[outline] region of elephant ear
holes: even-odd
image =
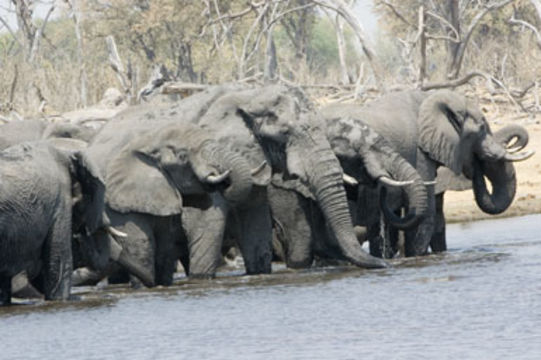
[[[435,188],[435,195],[439,194],[449,190],[456,191],[462,191],[467,190],[472,188],[472,181],[468,179],[462,174],[457,175],[449,169],[445,167],[439,167],[437,171],[436,183]]]
[[[421,104],[419,112],[419,146],[424,152],[428,153],[429,157],[447,167],[457,174],[461,173],[464,159],[463,158],[461,148],[461,137],[463,129],[465,115],[467,107],[466,100],[463,96],[448,90],[441,90],[435,92],[427,97]]]
[[[70,154],[72,166],[71,172],[76,181],[80,186],[80,196],[74,204],[74,215],[78,217],[78,221],[82,221],[90,232],[94,232],[99,228],[107,224],[108,220],[105,214],[104,202],[105,200],[105,184],[98,167],[81,151],[77,151]]]
[[[138,212],[161,216],[167,216],[181,213],[182,200],[180,195],[167,175],[158,168],[156,163],[152,159],[128,144],[108,166],[106,181],[107,186],[106,199],[109,206],[115,210],[123,213],[132,212]]]

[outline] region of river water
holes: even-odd
[[[133,291],[122,287],[85,288],[76,290],[83,300],[66,304],[35,302],[0,309],[0,359],[297,359],[541,359],[541,215],[447,226],[450,252],[443,255],[396,261],[390,270],[365,271],[349,267],[316,269],[294,272],[277,265],[277,272],[267,276],[221,276],[213,281],[191,281],[181,279],[171,288]]]

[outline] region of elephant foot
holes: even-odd
[[[8,276],[0,275],[0,304],[6,306],[11,304],[12,286],[12,281],[10,276]]]

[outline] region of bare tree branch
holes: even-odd
[[[54,10],[55,8],[54,2],[53,4],[49,9],[43,21],[42,25],[35,33],[34,38],[30,52],[29,61],[32,64],[39,47],[39,41],[41,37],[44,32],[50,16]]]
[[[363,51],[372,69],[378,88],[383,89],[382,78],[381,71],[377,62],[375,51],[371,47],[366,39],[362,25],[354,15],[351,10],[343,0],[313,0],[311,1],[323,7],[325,7],[337,12],[346,20],[353,30],[361,45]]]
[[[509,21],[510,24],[519,25],[523,26],[531,30],[534,34],[536,38],[537,45],[541,48],[541,35],[537,28],[533,25],[523,20],[517,19],[515,18],[515,14],[513,14]]]
[[[489,5],[485,5],[484,9],[475,16],[472,20],[462,39],[462,42],[458,46],[457,54],[452,67],[451,72],[448,76],[451,78],[456,78],[460,70],[461,66],[468,43],[474,31],[481,21],[486,15],[492,11],[503,7],[511,3],[516,0],[506,0],[495,3]]]

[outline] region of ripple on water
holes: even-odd
[[[77,290],[83,300],[69,303],[46,303],[42,301],[0,309],[1,359],[45,359],[68,358],[101,359],[258,359],[278,358],[295,359],[357,359],[363,357],[379,359],[398,358],[432,359],[487,358],[539,359],[541,352],[541,280],[541,242],[538,225],[541,215],[519,218],[448,226],[448,239],[451,249],[448,253],[422,258],[393,260],[391,269],[368,271],[346,266],[292,271],[279,266],[273,275],[244,277],[229,273],[212,281],[194,280],[178,277],[173,287],[134,291],[123,286]]]

